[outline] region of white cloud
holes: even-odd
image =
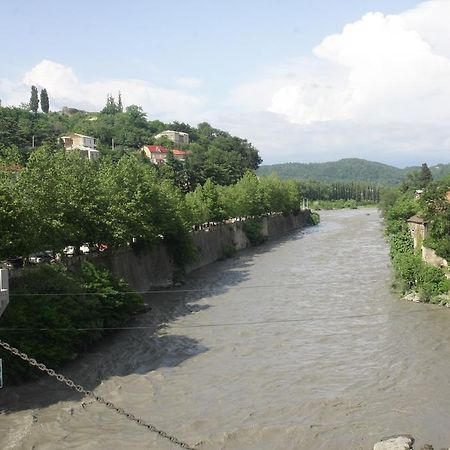
[[[430,164],[449,162],[450,138],[448,127],[440,124],[423,124],[412,127],[408,124],[397,123],[385,124],[368,124],[349,121],[316,122],[312,124],[298,124],[290,123],[277,113],[253,111],[234,115],[217,116],[215,120],[218,126],[238,135],[247,137],[260,151],[265,164],[270,164],[290,161],[305,162],[320,162],[331,161],[341,158],[364,158],[370,160],[383,162],[401,167],[416,165],[426,161]]]
[[[282,131],[296,137],[289,142],[283,137],[288,150],[267,142],[265,149],[277,147],[282,154],[275,160],[322,160],[346,156],[358,156],[376,159],[383,157],[391,162],[406,163],[420,161],[427,158],[448,161],[450,109],[450,30],[448,23],[450,0],[433,0],[398,15],[385,15],[379,12],[366,13],[360,20],[346,25],[340,33],[325,37],[314,50],[310,58],[290,62],[281,66],[269,68],[261,78],[234,88],[230,96],[231,102],[249,111],[272,112],[272,116],[289,123]],[[272,136],[280,139],[280,124],[272,126],[268,119],[264,132],[273,131]],[[274,161],[273,152],[266,152],[266,160]],[[256,131],[254,140],[257,144],[262,132]]]
[[[182,88],[193,89],[197,89],[201,87],[202,85],[202,80],[198,79],[199,78],[187,77],[180,77],[176,79],[176,83]]]
[[[30,86],[35,85],[46,88],[49,94],[52,109],[56,110],[65,105],[89,110],[99,110],[104,106],[107,94],[117,95],[120,90],[125,105],[136,104],[140,106],[152,117],[164,120],[193,120],[207,101],[202,97],[193,95],[180,88],[171,88],[158,86],[148,81],[135,79],[108,79],[92,82],[83,82],[77,77],[72,68],[49,60],[43,60],[23,76],[22,82],[14,83],[4,80],[0,81],[0,92],[7,95],[5,103],[16,105],[28,99]],[[190,88],[195,84],[190,78]]]
[[[252,104],[269,111],[284,115],[292,123],[309,124],[320,121],[332,121],[351,120],[375,122],[425,122],[444,121],[450,119],[450,110],[447,106],[450,102],[450,57],[436,53],[432,44],[425,40],[418,31],[411,29],[411,24],[419,24],[420,11],[425,11],[427,19],[432,12],[437,15],[444,13],[441,9],[431,9],[432,3],[402,15],[384,15],[380,13],[368,13],[357,22],[346,25],[341,33],[326,37],[314,50],[314,55],[309,62],[299,61],[282,67],[286,74],[280,74],[280,68],[271,70],[268,77],[236,88],[232,93],[233,100],[241,104]],[[440,8],[446,7],[450,16],[450,2],[437,2]],[[446,31],[447,37],[450,41],[450,31]]]

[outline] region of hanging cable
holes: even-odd
[[[0,346],[10,353],[18,357],[32,366],[36,367],[41,371],[63,383],[80,393],[81,393],[121,415],[133,422],[159,435],[160,437],[168,440],[182,448],[189,450],[196,450],[188,444],[184,442],[151,424],[146,422],[121,408],[106,400],[102,397],[95,394],[94,392],[87,390],[82,386],[61,374],[56,373],[53,369],[47,368],[43,363],[39,363],[33,358],[29,357],[26,353],[20,352],[17,348],[13,347],[6,342],[0,340]]]
[[[404,317],[405,313],[398,314],[380,313],[374,313],[370,314],[365,314],[342,316],[327,316],[303,318],[281,319],[241,322],[216,323],[208,324],[186,325],[170,325],[171,329],[211,328],[219,327],[240,326],[263,325],[306,322],[320,321],[324,322],[331,319],[354,319],[378,317],[386,316],[393,317]],[[55,331],[109,331],[142,330],[154,330],[158,325],[153,325],[149,326],[135,326],[113,327],[92,327],[70,328],[16,328],[0,327],[0,332],[6,331],[11,332],[32,332]],[[411,310],[407,314],[418,313],[427,313],[431,310],[426,309]]]

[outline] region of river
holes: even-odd
[[[117,332],[66,367],[64,373],[111,401],[202,450],[371,449],[375,442],[387,435],[409,433],[416,437],[418,445],[429,441],[439,448],[450,444],[450,311],[438,307],[401,301],[391,290],[391,269],[378,211],[373,209],[322,212],[320,226],[305,229],[195,272],[178,293],[150,294],[146,300],[153,309],[139,317],[134,324],[146,328]],[[177,447],[109,410],[79,396],[45,376],[39,381],[0,391],[0,449],[173,449]]]

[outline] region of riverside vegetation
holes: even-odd
[[[449,303],[448,294],[450,283],[446,276],[445,269],[432,266],[422,260],[420,251],[414,252],[413,243],[406,221],[413,215],[418,215],[426,220],[428,229],[424,245],[436,251],[438,255],[444,258],[450,258],[450,205],[446,195],[450,188],[450,176],[434,182],[430,172],[424,163],[422,170],[411,174],[401,187],[394,189],[387,189],[383,192],[380,205],[383,211],[386,227],[386,232],[390,246],[390,254],[395,274],[395,286],[403,295],[412,292],[416,293],[421,301],[435,303],[445,304]],[[416,190],[424,191],[420,196],[416,195]]]
[[[0,338],[30,354],[52,367],[59,367],[105,334],[103,329],[124,325],[142,306],[141,298],[131,293],[123,281],[115,279],[106,271],[86,262],[77,267],[65,265],[64,248],[70,245],[77,249],[84,243],[103,244],[110,249],[130,246],[136,251],[151,249],[163,241],[179,270],[195,258],[196,250],[190,234],[193,225],[236,217],[257,217],[268,212],[298,213],[303,195],[299,182],[281,180],[274,176],[258,178],[253,171],[260,161],[257,150],[246,141],[202,123],[195,129],[183,124],[170,124],[170,128],[187,130],[193,139],[186,162],[182,163],[169,155],[167,164],[155,167],[139,151],[140,144],[154,141],[153,133],[169,127],[164,124],[148,121],[140,108],[133,106],[123,111],[110,97],[104,110],[96,115],[80,112],[70,116],[57,113],[36,113],[17,108],[0,108],[0,261],[19,257],[26,262],[28,255],[44,250],[53,255],[62,255],[57,263],[24,268],[20,275],[11,279],[11,302],[0,319]],[[64,150],[55,138],[70,131],[90,133],[98,137],[102,158],[96,161],[85,160],[76,152]],[[6,383],[19,382],[38,374],[1,350],[5,365],[5,379]],[[246,225],[249,238],[254,244],[258,244],[257,218]],[[110,151],[105,144],[112,135],[120,139],[120,131],[125,144]],[[83,331],[82,328],[95,328],[95,331]],[[31,147],[32,135],[37,146]]]

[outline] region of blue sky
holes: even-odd
[[[54,111],[64,104],[96,110],[108,93],[121,89],[125,103],[141,104],[150,118],[195,122],[205,120],[255,142],[267,163],[290,161],[320,161],[357,156],[401,165],[416,164],[426,157],[430,163],[447,162],[450,139],[442,125],[447,119],[444,104],[450,89],[445,79],[450,50],[444,41],[450,39],[441,18],[445,12],[450,12],[449,0],[434,0],[425,3],[403,0],[287,1],[210,1],[196,0],[159,2],[147,1],[89,1],[65,2],[50,0],[13,2],[1,0],[0,97],[5,105],[28,100],[29,85],[36,84],[48,89]],[[425,116],[421,116],[422,102],[426,96]]]

